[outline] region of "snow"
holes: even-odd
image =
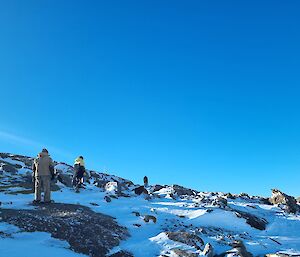
[[[247,224],[245,219],[237,217],[234,212],[214,206],[209,205],[199,206],[197,200],[181,199],[174,200],[169,196],[173,191],[172,187],[164,188],[155,193],[157,197],[147,201],[143,196],[137,196],[132,193],[129,197],[112,198],[111,202],[106,202],[104,197],[114,194],[117,189],[117,185],[115,181],[122,178],[101,173],[102,177],[111,182],[104,191],[91,184],[87,184],[86,189],[77,194],[71,189],[59,184],[63,188],[59,191],[52,192],[52,198],[55,202],[77,204],[87,206],[96,212],[103,213],[115,217],[120,225],[127,227],[131,236],[117,247],[111,250],[111,254],[120,250],[126,250],[132,253],[136,257],[151,257],[165,254],[173,249],[178,248],[185,250],[192,250],[190,246],[170,240],[164,232],[188,227],[194,230],[201,228],[208,229],[208,233],[200,235],[205,243],[209,242],[213,245],[214,251],[219,254],[231,248],[221,240],[227,237],[242,238],[248,251],[256,255],[275,253],[279,251],[292,254],[299,254],[300,248],[300,215],[288,215],[276,206],[262,204],[255,200],[247,200],[240,198],[228,201],[228,205],[233,209],[253,214],[268,221],[267,230],[261,231],[251,227]],[[32,257],[37,256],[42,252],[44,256],[85,256],[69,251],[67,242],[51,238],[49,234],[40,232],[30,233],[21,232],[16,228],[0,221],[0,232],[12,233],[12,238],[0,237],[0,256],[19,257],[22,250],[22,257],[28,256]],[[29,204],[33,199],[33,194],[9,194],[5,192],[0,192],[1,208],[28,209],[36,208]],[[19,162],[5,158],[6,162],[21,164],[20,174],[24,174],[31,171]],[[157,217],[157,222],[145,223],[143,219],[144,215],[152,215]],[[59,163],[55,168],[67,173],[70,173],[70,166]],[[210,197],[214,200],[218,195],[212,197],[210,193],[201,193],[201,196]],[[16,192],[21,188],[13,188],[10,192]],[[139,212],[139,217],[132,212]]]
[[[49,233],[41,232],[36,232],[30,233],[26,232],[22,232],[17,228],[9,224],[2,222],[0,225],[0,231],[10,234],[8,237],[0,237],[0,256],[19,257],[41,257],[39,256],[48,257],[58,256],[71,257],[82,257],[87,255],[78,254],[74,252],[69,249],[69,244],[65,241],[60,240],[52,238]]]
[[[13,160],[13,159],[6,157],[8,158],[1,158],[0,156],[0,160],[2,160],[13,165],[19,165],[23,167],[26,165],[22,162],[17,160]]]

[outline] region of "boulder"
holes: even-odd
[[[192,234],[188,232],[185,232],[180,231],[176,232],[166,232],[166,234],[170,240],[171,240],[183,243],[190,246],[194,247],[198,250],[202,250],[204,245],[204,243],[202,239],[198,236],[196,234]]]
[[[68,187],[72,187],[73,186],[72,179],[73,178],[72,175],[63,173],[62,172],[58,172],[57,175],[58,182],[59,181],[63,184]]]
[[[109,196],[105,196],[104,198],[106,202],[111,202],[112,201],[110,197]]]
[[[155,223],[157,222],[157,218],[155,216],[151,215],[146,215],[144,216],[144,220],[147,224],[150,220],[152,220],[154,224]]]
[[[228,256],[229,255],[232,256],[232,255],[242,257],[253,257],[253,255],[247,251],[247,250],[243,242],[238,240],[231,243],[231,245],[233,248],[233,249],[226,252]]]
[[[195,253],[180,249],[174,249],[172,250],[176,255],[178,257],[199,257],[199,254]]]
[[[178,195],[179,196],[195,196],[198,192],[194,190],[187,188],[177,185],[172,185],[172,187],[174,191],[174,193]]]
[[[151,187],[152,192],[156,192],[166,187],[163,187],[165,186],[159,185],[158,184]]]
[[[215,206],[217,206],[221,208],[225,208],[227,206],[227,202],[228,203],[226,198],[222,197],[217,197],[213,202],[212,204]]]
[[[134,189],[135,194],[139,195],[144,194],[149,194],[147,190],[144,186],[140,186]]]
[[[270,199],[269,198],[270,203],[278,205],[286,212],[295,214],[296,213],[300,210],[300,208],[295,198],[284,193],[277,189],[272,189],[272,195]]]
[[[2,170],[5,172],[10,173],[14,175],[18,173],[18,171],[13,165],[7,164],[2,164]]]
[[[214,253],[212,245],[209,243],[207,243],[204,248],[204,249],[202,253],[203,256],[209,257],[213,257],[214,255]]]

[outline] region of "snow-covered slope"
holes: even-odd
[[[74,234],[76,238],[76,229],[63,240],[63,236],[55,234],[56,228],[47,228],[47,224],[53,223],[52,216],[45,220],[45,227],[41,228],[36,225],[36,219],[42,220],[38,215],[47,209],[55,207],[32,206],[31,202],[33,198],[31,176],[31,168],[32,158],[19,155],[0,154],[0,256],[20,257],[35,256],[31,248],[37,249],[44,256],[101,256],[134,256],[138,257],[169,256],[197,256],[204,255],[208,256],[219,255],[260,256],[268,254],[279,253],[290,255],[300,255],[300,216],[296,213],[288,213],[285,204],[279,205],[272,205],[268,199],[260,197],[251,197],[246,194],[234,195],[228,193],[214,192],[200,192],[175,185],[168,186],[155,185],[144,188],[134,184],[130,181],[116,176],[93,171],[88,171],[86,178],[86,188],[79,193],[75,193],[70,184],[73,168],[65,163],[56,163],[57,179],[53,184],[52,199],[57,203],[61,203],[55,212],[48,212],[62,217],[55,217],[59,224],[60,218],[65,219],[75,214],[64,210],[64,205],[76,206],[76,211],[81,206],[89,207],[94,214],[103,214],[116,218],[115,230],[127,234],[122,228],[127,229],[129,236],[119,236],[118,240],[109,247],[107,252],[98,252],[88,253],[88,247],[76,248],[70,237]],[[24,215],[28,215],[28,221],[33,223],[25,227],[20,221]],[[86,244],[87,238],[77,238],[82,244]],[[112,236],[117,238],[119,232],[113,231]],[[67,225],[73,227],[74,218]],[[19,219],[11,217],[16,215],[20,214]],[[36,217],[30,219],[36,212]],[[10,217],[7,213],[14,213]]]

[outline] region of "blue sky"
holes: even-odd
[[[300,121],[299,117],[300,105],[300,21],[298,1],[276,1],[1,1],[0,6],[0,90],[1,94],[0,151],[24,154],[35,156],[41,147],[47,147],[54,159],[72,163],[77,154],[85,157],[88,168],[107,171],[140,182],[144,175],[148,175],[151,183],[171,184],[175,183],[201,190],[241,192],[270,195],[270,188],[277,187],[291,194],[300,195],[299,183],[300,175]]]

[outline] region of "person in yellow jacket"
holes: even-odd
[[[77,190],[82,186],[83,182],[83,178],[85,173],[85,164],[83,156],[79,156],[79,157],[75,159],[74,168],[73,185],[76,191]]]

